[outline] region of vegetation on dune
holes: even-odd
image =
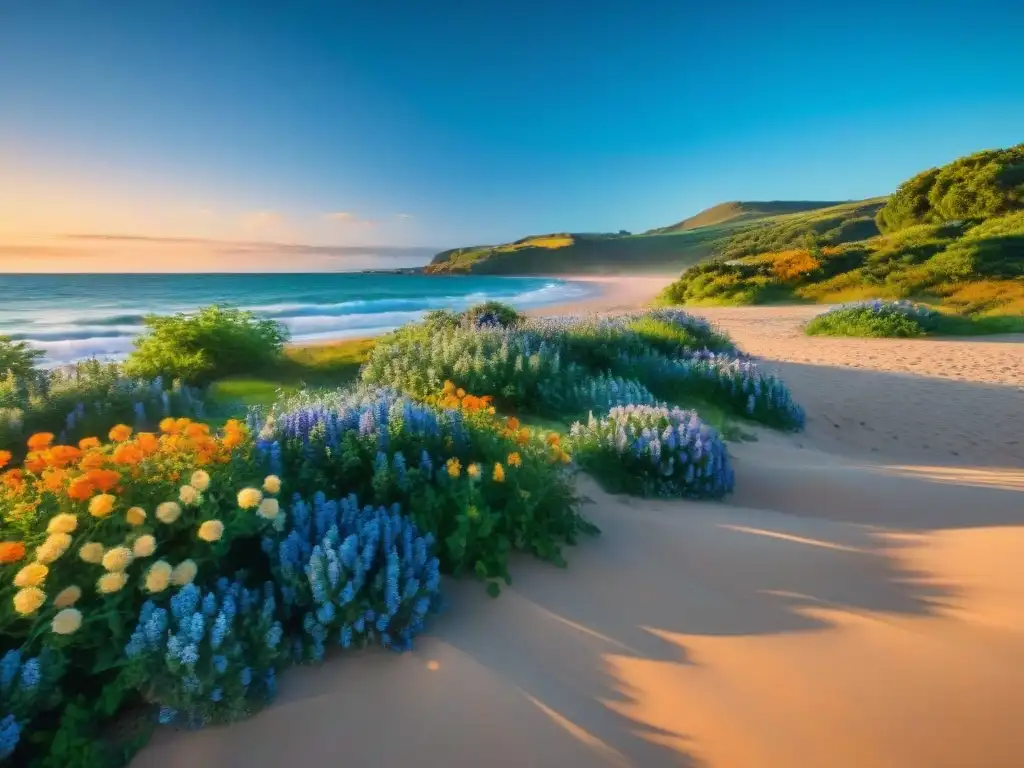
[[[713,206],[675,224],[652,230],[648,233],[666,233],[688,230],[742,220],[758,219],[802,212],[843,205],[842,201],[732,201]]]
[[[1024,333],[1024,315],[1005,316],[968,317],[943,313],[928,307],[905,301],[889,301],[876,299],[833,308],[812,319],[804,328],[808,335],[871,337],[917,337],[929,335],[978,335],[994,333]]]
[[[281,330],[230,310],[210,309],[160,325],[123,366],[87,362],[67,371],[24,370],[25,356],[15,355],[0,396],[11,417],[0,431],[0,759],[17,765],[110,768],[123,765],[157,723],[194,727],[246,718],[274,698],[278,673],[289,664],[321,663],[328,652],[372,645],[405,651],[441,603],[441,573],[479,578],[493,596],[510,580],[509,559],[518,550],[564,567],[566,548],[598,530],[581,515],[571,476],[577,466],[590,469],[615,490],[684,498],[717,498],[732,490],[734,479],[722,433],[695,414],[663,403],[698,405],[717,419],[741,417],[796,430],[804,419],[782,382],[743,356],[727,337],[677,309],[636,312],[616,318],[525,318],[509,307],[489,302],[462,313],[440,311],[375,343],[363,341],[281,350]],[[227,418],[211,419],[208,404],[237,409],[237,398],[262,401]],[[129,371],[160,372],[151,382],[131,377]],[[241,340],[249,362],[232,355]],[[362,385],[349,386],[360,364]],[[569,428],[573,414],[587,420]]]

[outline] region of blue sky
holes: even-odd
[[[1024,6],[1014,2],[810,4],[631,2],[416,3],[409,0],[257,2],[106,0],[100,3],[6,1],[0,22],[0,232],[27,235],[75,233],[265,240],[356,246],[452,246],[512,239],[547,231],[642,230],[671,223],[710,205],[730,199],[851,199],[886,193],[911,174],[971,151],[1024,141],[1024,47],[1020,43]]]

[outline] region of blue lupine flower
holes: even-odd
[[[0,761],[8,758],[14,751],[20,739],[20,726],[12,714],[8,714],[4,718],[0,719]]]
[[[211,692],[210,697],[211,701],[216,702],[220,702],[223,697],[223,692],[221,688],[216,688]]]
[[[252,670],[248,667],[246,667],[241,670],[239,679],[242,686],[245,687],[249,686],[251,684],[252,676]]]
[[[198,647],[194,644],[184,645],[179,653],[179,658],[182,663],[189,666],[192,666],[198,663],[199,657]]]
[[[198,612],[193,614],[190,624],[189,635],[193,641],[197,643],[201,641],[205,633],[206,622],[203,614]]]
[[[176,709],[166,706],[160,707],[158,718],[159,723],[164,724],[169,724],[174,721],[178,713]]]
[[[226,672],[228,665],[228,659],[224,656],[219,654],[212,657],[212,662],[215,669],[219,674],[223,674]]]
[[[23,689],[30,691],[35,689],[39,684],[41,680],[41,671],[40,664],[37,658],[30,658],[24,662],[21,668],[20,684]]]
[[[21,662],[21,653],[17,650],[8,650],[0,660],[0,692],[6,692],[15,678],[20,668]]]

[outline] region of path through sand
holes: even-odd
[[[396,656],[375,651],[336,659],[320,668],[289,670],[277,705],[242,724],[195,733],[163,733],[132,764],[144,768],[267,768],[291,765],[400,766],[670,766],[882,768],[1007,768],[1024,764],[1024,663],[1024,344],[1004,342],[908,342],[805,339],[795,331],[803,309],[708,311],[750,351],[774,359],[810,414],[807,432],[795,437],[760,432],[758,442],[734,445],[738,490],[727,504],[653,501],[609,496],[583,477],[586,510],[605,533],[569,551],[564,572],[524,557],[516,562],[514,586],[492,601],[477,583],[446,583],[451,606],[412,653]]]

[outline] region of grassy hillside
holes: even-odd
[[[427,273],[526,274],[570,274],[661,273],[678,272],[715,256],[740,255],[768,244],[781,247],[804,241],[809,231],[823,244],[837,244],[878,233],[873,218],[885,199],[836,204],[801,202],[791,203],[729,203],[730,210],[742,212],[722,222],[685,229],[654,231],[642,234],[598,234],[564,233],[528,237],[510,244],[477,246],[454,249],[438,254],[426,269]],[[787,206],[830,206],[809,211],[768,215],[769,205],[784,211]],[[704,217],[709,221],[719,217],[712,212],[723,207],[717,206],[693,217],[691,221]],[[756,219],[757,209],[765,214]]]
[[[720,259],[691,268],[663,292],[662,301],[671,304],[750,304],[790,301],[839,302],[870,298],[912,299],[943,304],[963,314],[1024,313],[1024,144],[1009,149],[980,152],[919,174],[904,183],[892,197],[782,217],[737,233],[719,252]]]
[[[677,232],[731,222],[746,221],[813,210],[841,205],[842,201],[825,202],[821,201],[732,201],[716,205],[678,223],[653,230],[647,234]]]

